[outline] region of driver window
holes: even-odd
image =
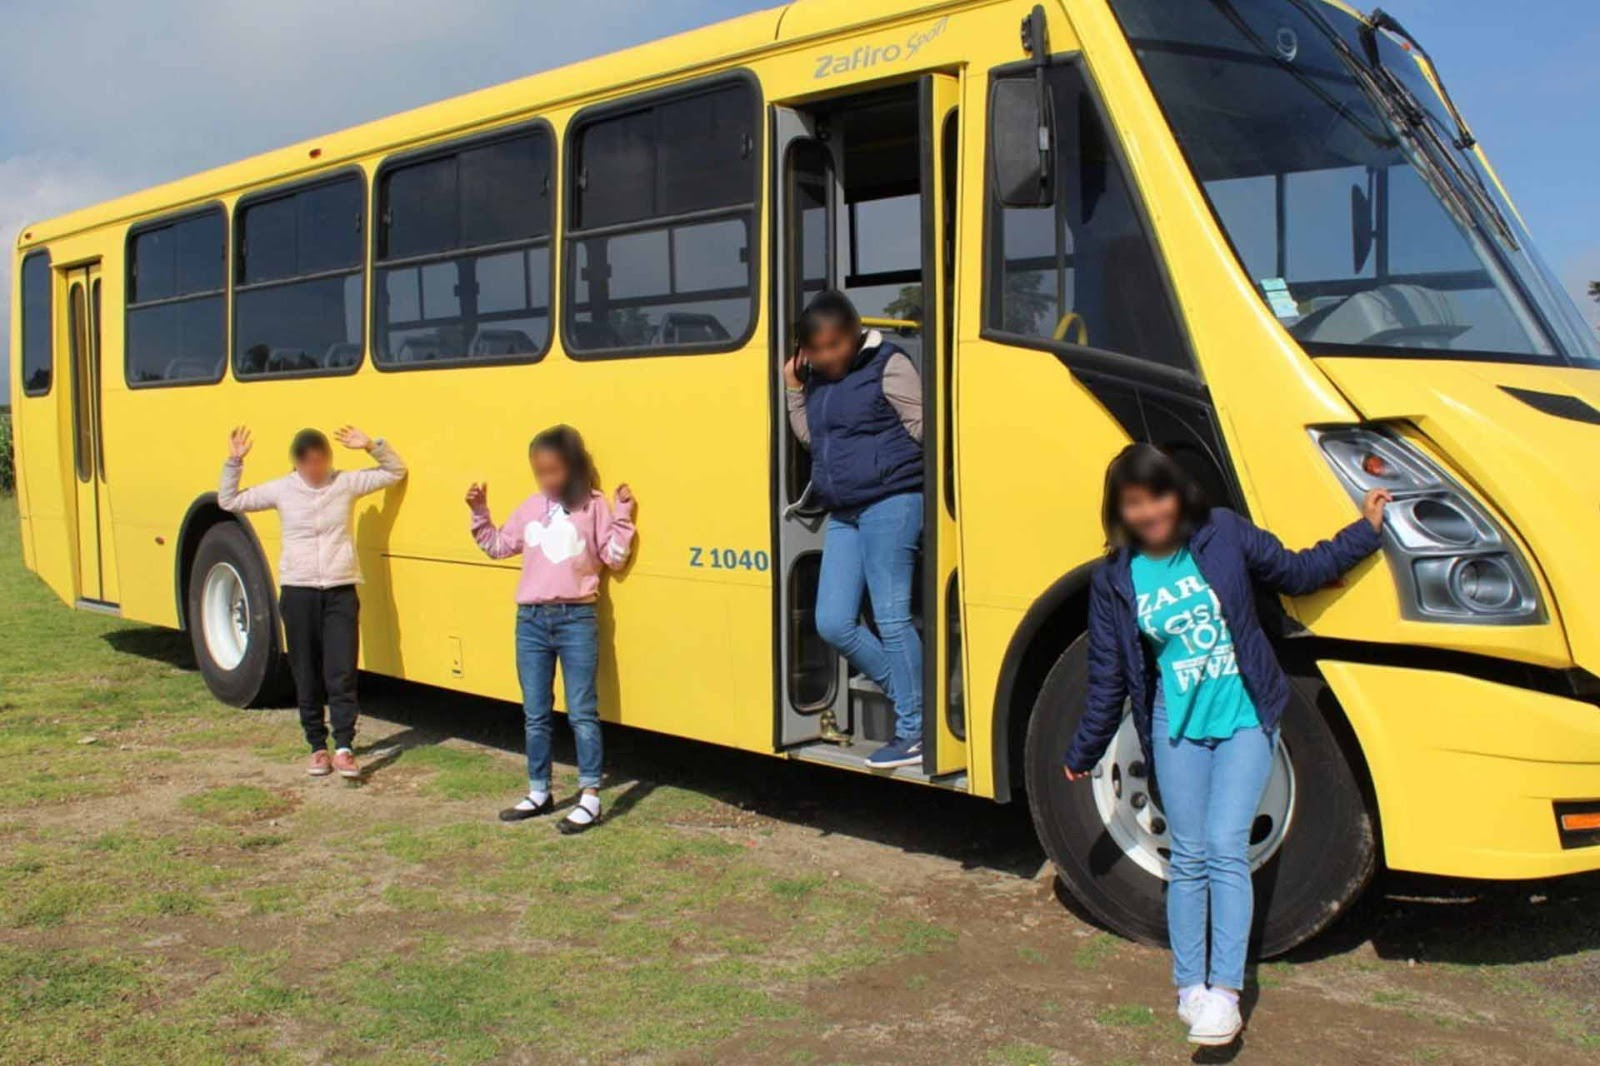
[[[1086,347],[1123,354],[1188,371],[1194,370],[1174,319],[1166,285],[1123,172],[1080,72],[1073,66],[1055,66],[1048,73],[1054,119],[1056,204],[1046,207],[1004,207],[991,189],[991,272],[987,281],[986,320],[989,331],[1073,347]]]

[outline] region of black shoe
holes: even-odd
[[[500,821],[511,823],[542,816],[552,812],[555,806],[553,793],[549,793],[543,803],[530,808],[522,809],[514,806],[500,811],[498,816]]]
[[[586,831],[598,825],[603,817],[599,814],[593,815],[588,822],[580,822],[574,821],[571,814],[567,815],[556,824],[559,832],[565,835],[575,835]]]

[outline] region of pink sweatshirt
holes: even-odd
[[[619,504],[614,516],[606,498],[596,490],[584,506],[571,514],[558,502],[536,492],[519,506],[504,525],[496,527],[487,508],[473,510],[470,529],[477,544],[490,558],[501,559],[522,552],[523,566],[516,594],[517,604],[586,603],[596,600],[602,565],[620,571],[627,562],[635,532],[632,502]]]

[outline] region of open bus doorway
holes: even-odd
[[[954,237],[952,204],[958,142],[955,77],[930,75],[893,88],[774,111],[775,219],[773,396],[777,441],[776,499],[780,614],[777,743],[798,757],[860,768],[866,755],[893,736],[893,706],[885,693],[851,669],[817,632],[814,615],[826,515],[809,495],[811,455],[787,427],[780,365],[793,351],[794,323],[809,299],[828,288],[839,289],[853,300],[865,323],[907,354],[921,375],[924,400],[924,534],[911,610],[924,648],[924,758],[922,766],[902,768],[892,773],[964,788],[964,726],[960,703],[959,596],[956,592],[954,509],[948,416],[952,378],[948,282]]]

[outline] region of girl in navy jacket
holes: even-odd
[[[923,522],[922,394],[919,376],[909,357],[875,330],[864,330],[857,310],[845,295],[829,290],[812,299],[797,323],[798,352],[784,367],[789,418],[796,437],[812,451],[812,492],[828,512],[816,607],[818,633],[894,700],[896,737],[867,757],[868,765],[881,769],[922,764],[922,648],[911,618],[912,581]],[[863,591],[870,597],[877,634],[860,622]]]
[[[1254,903],[1247,851],[1250,828],[1272,768],[1279,721],[1289,702],[1289,683],[1256,613],[1256,587],[1287,595],[1304,595],[1326,586],[1379,549],[1387,491],[1373,490],[1362,503],[1363,517],[1312,548],[1296,552],[1231,510],[1208,508],[1198,483],[1169,456],[1150,444],[1134,444],[1118,455],[1107,470],[1102,516],[1110,553],[1091,578],[1088,704],[1064,761],[1069,780],[1086,778],[1111,743],[1128,702],[1148,762],[1153,764],[1171,839],[1167,912],[1179,1013],[1196,1044],[1230,1044],[1242,1026],[1238,1005]]]

